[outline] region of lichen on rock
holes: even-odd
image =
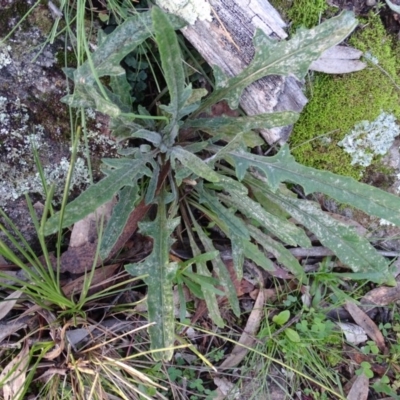
[[[379,16],[370,15],[350,39],[349,44],[366,54],[365,60],[368,65],[364,70],[346,75],[330,76],[316,72],[309,85],[308,96],[310,100],[294,127],[290,142],[295,158],[299,162],[312,167],[328,170],[340,174],[350,176],[359,180],[362,176],[365,167],[358,164],[352,164],[352,157],[337,144],[362,121],[375,121],[382,112],[391,114],[396,118],[400,118],[400,92],[393,81],[400,83],[397,77],[400,66],[398,55],[400,45],[387,34]],[[378,160],[376,156],[373,160],[373,164]]]
[[[68,107],[59,100],[67,94],[66,78],[57,61],[57,53],[65,53],[65,43],[60,39],[56,39],[51,45],[46,41],[47,37],[40,27],[34,25],[34,18],[27,18],[0,49],[0,205],[31,245],[37,238],[25,201],[24,194],[28,193],[33,201],[39,201],[43,203],[45,199],[42,181],[32,151],[32,145],[36,147],[43,170],[43,175],[48,185],[55,182],[55,201],[60,201],[63,193],[66,176],[69,168],[71,155],[71,121]],[[73,123],[84,125],[83,131],[87,136],[87,143],[89,147],[92,166],[97,166],[104,155],[113,157],[116,153],[116,146],[109,136],[108,119],[98,113],[93,113],[94,120],[88,121],[84,124],[78,119]],[[71,188],[75,194],[86,188],[90,181],[85,145],[79,144],[80,151],[76,163]],[[12,20],[8,18],[0,29],[0,39],[11,30],[23,15],[13,14]],[[12,7],[5,11],[0,3],[0,17],[15,10],[18,4],[29,5],[24,1],[13,1]],[[96,169],[93,172],[95,178],[98,173]],[[41,18],[47,17],[43,12]]]

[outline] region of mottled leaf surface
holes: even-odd
[[[224,292],[227,297],[233,312],[236,316],[240,316],[240,309],[239,302],[237,297],[236,290],[230,276],[229,272],[226,267],[220,256],[217,256],[212,262],[214,272],[216,273],[223,287]],[[193,219],[192,219],[194,227],[199,238],[206,252],[211,252],[216,250],[213,244],[211,239],[205,234],[202,227]]]
[[[122,187],[134,185],[136,180],[145,175],[151,176],[151,171],[145,165],[146,159],[133,160],[125,159],[121,160],[115,159],[113,165],[119,165],[119,160],[121,168],[105,171],[107,176],[97,183],[91,186],[79,196],[67,205],[65,209],[65,213],[63,218],[61,227],[65,228],[82,219],[89,214],[93,212],[100,206],[113,198],[113,197]],[[57,232],[59,225],[60,211],[47,220],[45,227],[45,234],[48,235]]]
[[[177,132],[175,128],[180,118],[180,111],[184,108],[185,104],[190,97],[192,92],[191,86],[185,87],[185,76],[182,61],[182,57],[178,40],[173,27],[168,18],[158,7],[153,7],[152,12],[153,26],[160,55],[162,67],[170,96],[170,102],[168,106],[162,106],[163,109],[173,116],[169,125],[171,128],[170,132],[166,132],[167,137],[164,140],[167,146],[172,146]]]
[[[194,154],[190,152],[179,146],[174,146],[171,152],[171,156],[175,159],[179,160],[183,166],[187,168],[197,175],[211,182],[218,182],[220,179],[219,175],[209,166],[202,160]]]
[[[389,193],[368,185],[355,181],[353,178],[337,175],[327,171],[318,170],[313,168],[304,166],[296,162],[294,158],[290,153],[288,146],[284,145],[276,156],[269,157],[259,156],[243,151],[236,151],[230,153],[234,160],[237,175],[240,180],[242,180],[248,169],[252,167],[259,171],[267,178],[268,184],[273,191],[277,190],[281,182],[289,182],[301,185],[304,189],[306,194],[317,192],[321,192],[328,195],[341,203],[350,205],[358,208],[368,214],[382,218],[400,226],[400,198]]]
[[[218,327],[223,328],[225,325],[220,313],[218,301],[215,291],[208,288],[203,285],[201,288],[207,307],[209,315],[212,320]],[[213,277],[207,266],[206,262],[199,259],[196,259],[196,272],[204,276]],[[191,233],[189,233],[189,237],[191,248],[195,257],[201,255],[201,251],[197,245]],[[192,216],[193,223],[196,229],[198,228],[201,229],[198,225],[196,221]],[[215,252],[217,257],[219,257],[219,253]]]
[[[139,263],[125,265],[126,270],[131,274],[136,276],[146,274],[148,275],[143,278],[148,287],[147,300],[148,306],[149,322],[155,322],[155,325],[149,326],[149,331],[151,342],[151,349],[156,350],[166,348],[171,349],[153,353],[155,359],[171,360],[173,353],[173,346],[175,338],[174,325],[174,311],[172,283],[177,271],[178,264],[169,261],[169,253],[173,240],[171,236],[174,230],[180,222],[179,218],[169,219],[166,214],[166,207],[162,196],[158,203],[157,218],[153,221],[139,223],[140,233],[149,236],[153,238],[153,248],[151,254],[145,259]]]
[[[98,77],[116,75],[120,75],[123,71],[120,64],[123,58],[131,52],[145,40],[154,34],[151,12],[139,13],[127,19],[113,31],[111,35],[108,35],[105,39],[92,55],[91,62],[87,61],[75,72],[75,77],[76,83],[89,84],[94,82],[92,66]],[[166,16],[174,28],[179,30],[185,26],[185,21],[171,15]]]
[[[243,90],[253,82],[267,75],[293,75],[300,79],[304,77],[311,63],[318,58],[327,49],[343,41],[358,24],[352,12],[344,12],[340,15],[326,21],[314,28],[309,30],[301,29],[288,41],[279,41],[269,38],[261,29],[257,29],[253,40],[255,48],[255,53],[252,62],[237,76],[230,78],[222,72],[221,68],[215,67],[214,72],[217,89],[210,101],[211,104],[222,99],[227,99],[230,107],[236,110]]]
[[[284,266],[294,275],[301,281],[301,280],[305,279],[305,275],[303,267],[299,263],[295,257],[291,254],[289,250],[280,243],[269,236],[253,225],[247,223],[247,227],[252,238],[268,252],[274,255],[278,262]]]
[[[138,190],[138,186],[125,186],[119,193],[119,199],[113,210],[111,217],[104,231],[100,248],[100,256],[102,260],[106,259],[113,248],[118,239],[122,233],[130,215],[139,199]]]
[[[263,144],[263,141],[257,133],[250,130],[255,129],[267,129],[275,127],[290,125],[297,121],[299,114],[291,111],[281,112],[264,114],[234,118],[230,117],[201,118],[192,120],[188,119],[185,123],[183,128],[199,129],[213,136],[221,136],[223,140],[228,142],[234,138],[237,133],[246,132],[243,136],[243,140],[247,146],[252,147]]]
[[[229,195],[219,194],[218,197],[229,206],[237,208],[242,214],[249,218],[252,218],[261,224],[265,228],[284,242],[290,245],[295,246],[299,245],[304,247],[308,247],[312,244],[304,231],[288,221],[286,219],[280,218],[266,211],[262,206],[245,195],[241,195],[234,191],[231,191]]]
[[[392,282],[393,278],[389,272],[389,264],[387,260],[379,254],[366,238],[359,236],[353,228],[343,224],[322,211],[317,203],[305,200],[301,200],[287,197],[282,195],[278,192],[274,193],[270,192],[269,198],[278,204],[295,218],[299,222],[316,235],[323,245],[329,248],[335,253],[342,263],[348,266],[356,273],[362,272],[365,279],[369,279],[377,283]]]

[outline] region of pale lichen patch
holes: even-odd
[[[0,44],[0,70],[5,66],[10,64],[12,61],[10,54],[11,50],[11,46],[1,46]]]

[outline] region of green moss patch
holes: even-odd
[[[397,75],[400,65],[396,58],[399,53],[399,45],[387,34],[379,16],[370,16],[367,20],[361,21],[361,25],[349,41],[350,45],[377,59],[380,64],[376,65],[369,61],[367,68],[362,71],[344,75],[333,76],[324,74],[316,73],[308,89],[309,102],[295,127],[290,140],[290,144],[297,161],[306,165],[327,170],[360,179],[362,167],[351,165],[351,157],[336,144],[358,123],[364,120],[374,121],[382,111],[393,114],[398,119],[400,115],[399,91],[394,82],[398,82]]]

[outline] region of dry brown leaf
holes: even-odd
[[[22,291],[18,290],[16,291],[15,291],[5,298],[0,303],[0,320],[4,318],[14,306],[19,298],[22,294]]]
[[[394,287],[379,287],[370,291],[362,298],[361,303],[365,311],[368,311],[372,309],[377,306],[381,307],[387,305],[392,304],[400,299],[400,285],[399,283]]]
[[[244,358],[249,350],[245,347],[250,347],[254,344],[255,340],[255,336],[259,328],[264,312],[263,308],[265,301],[264,291],[260,290],[259,292],[253,308],[247,321],[246,325],[237,345],[235,345],[231,353],[224,361],[219,368],[231,368],[239,364]]]
[[[88,294],[90,295],[104,289],[109,286],[114,282],[117,277],[116,272],[120,265],[121,264],[113,264],[103,267],[97,268],[93,274],[93,277],[91,282],[90,289]],[[72,295],[81,293],[85,280],[87,280],[87,276],[84,275],[68,283],[61,288],[65,296],[69,298]]]
[[[61,272],[69,272],[73,274],[79,274],[92,270],[97,248],[96,243],[89,242],[79,247],[69,247],[68,250],[61,255]],[[145,204],[145,200],[142,200],[131,213],[126,223],[123,231],[116,242],[108,257],[108,260],[112,258],[115,254],[121,250],[122,248],[137,230],[138,224],[147,213],[151,206],[151,204]],[[164,166],[159,175],[156,192],[156,196],[159,192],[165,179],[167,178],[170,166],[168,161]],[[98,257],[95,267],[97,267],[103,264],[103,260]]]
[[[97,242],[98,235],[98,231],[100,228],[101,221],[104,217],[104,226],[110,218],[116,200],[114,197],[112,200],[102,205],[96,209],[96,211],[88,215],[83,219],[75,223],[71,233],[69,247],[80,247],[88,243],[92,243]]]
[[[17,356],[4,368],[0,375],[0,382],[4,382],[3,391],[3,396],[4,400],[18,400],[21,398],[22,390],[23,390],[26,377],[26,371],[28,366],[29,360],[29,346],[27,342],[25,342],[21,350]]]
[[[230,277],[235,287],[238,298],[250,292],[254,289],[254,285],[247,280],[246,279],[242,279],[241,281],[238,280],[234,267],[232,259],[223,259],[223,261],[227,268],[230,275]]]
[[[56,329],[56,333],[51,334],[52,337],[55,344],[54,348],[51,351],[47,352],[44,358],[48,360],[53,360],[59,356],[65,348],[65,345],[66,331],[69,327],[74,325],[75,322],[68,322],[61,328],[63,329],[59,328]]]
[[[229,379],[222,377],[224,378],[215,377],[214,379],[214,383],[217,387],[217,397],[214,398],[214,400],[222,400],[226,399],[229,394],[230,398],[238,398],[240,395],[239,391],[236,385],[228,380]]]
[[[352,317],[357,324],[364,329],[365,333],[375,342],[380,351],[384,354],[387,350],[385,346],[384,338],[382,334],[376,325],[369,316],[356,305],[350,302],[346,302],[345,307]]]
[[[44,373],[34,380],[35,381],[41,381],[46,383],[47,382],[56,374],[64,376],[67,374],[67,368],[58,368],[54,367],[46,370]]]
[[[265,288],[261,289],[264,292],[265,301],[267,301],[271,302],[275,301],[277,297],[276,290],[277,289],[268,289]],[[260,289],[257,289],[256,289],[249,293],[250,298],[254,300],[256,300]]]
[[[369,379],[364,375],[366,374],[360,374],[355,380],[350,391],[347,396],[347,400],[366,400],[368,399],[369,389]]]
[[[24,321],[19,322],[15,322],[1,323],[0,326],[0,343],[6,338],[21,329],[26,327],[28,325],[27,324],[24,319]]]

